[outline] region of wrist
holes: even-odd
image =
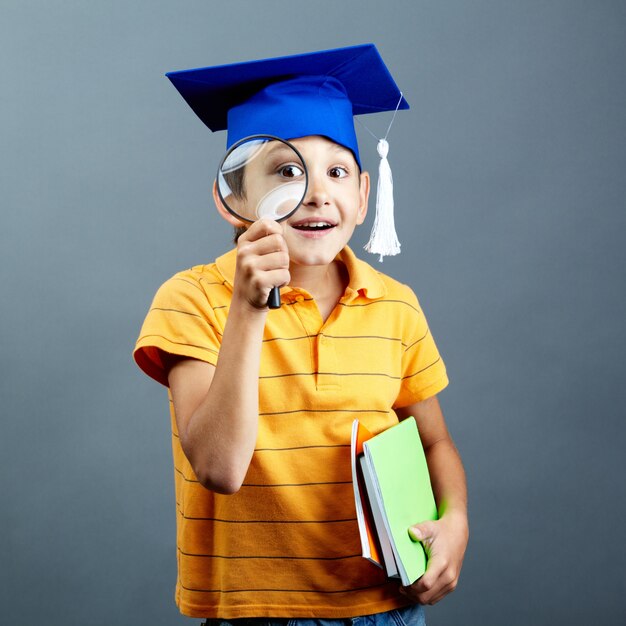
[[[467,536],[469,533],[469,525],[467,511],[462,508],[452,508],[450,507],[440,514],[439,520],[455,527],[459,532],[463,532]]]
[[[260,307],[250,301],[245,295],[240,293],[235,290],[231,303],[229,311],[229,318],[234,315],[247,320],[258,320],[264,324],[269,308],[265,306]]]
[[[468,521],[467,509],[462,506],[455,506],[447,505],[449,506],[440,507],[439,512],[439,519],[445,519],[459,524],[463,523],[467,525]]]

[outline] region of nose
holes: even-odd
[[[308,175],[308,185],[306,194],[302,204],[305,206],[312,208],[318,208],[323,206],[329,202],[329,197],[328,190],[326,186],[326,181],[322,175],[313,173],[309,170]]]

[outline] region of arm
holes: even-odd
[[[272,286],[289,282],[288,262],[289,258],[280,225],[274,222],[261,221],[252,225],[239,240],[233,296],[216,367],[201,361],[185,359],[175,362],[170,369],[168,376],[182,449],[187,457],[198,479],[206,488],[225,494],[235,493],[242,484],[253,453],[258,427],[258,380],[263,332],[267,313],[267,297]]]
[[[415,417],[425,452],[436,502],[438,506],[439,520],[426,522],[411,527],[411,533],[422,542],[429,558],[426,573],[410,587],[402,588],[403,592],[413,600],[422,604],[434,604],[456,588],[469,535],[467,515],[467,490],[464,470],[457,450],[448,432],[438,400],[436,396],[396,411],[400,420],[411,415]]]

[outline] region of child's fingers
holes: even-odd
[[[277,270],[269,271],[267,273],[269,283],[269,287],[268,291],[267,296],[269,296],[269,291],[274,287],[281,287],[287,285],[290,281],[290,272],[286,269]]]
[[[275,270],[287,270],[289,267],[289,254],[285,251],[273,251],[266,254],[258,254],[242,256],[240,260],[238,270],[243,274],[250,276],[257,273],[264,273]]]
[[[430,545],[437,534],[437,523],[433,521],[427,521],[411,526],[408,530],[409,534],[413,540],[422,542],[425,549],[429,549]]]
[[[410,587],[406,587],[402,589],[405,594],[410,596],[422,604],[433,604],[439,601],[448,593],[455,589],[458,576],[456,576],[447,562],[443,558],[433,557],[429,561],[426,573]]]
[[[247,241],[251,242],[259,240],[272,235],[282,235],[282,228],[280,224],[272,220],[264,219],[253,223],[239,239],[239,241]]]
[[[456,588],[456,582],[450,583],[441,589],[439,593],[432,598],[427,604],[433,605],[443,599],[448,594],[453,592]]]
[[[434,590],[435,590],[436,585],[439,578],[445,568],[445,564],[439,563],[437,558],[431,558],[429,561],[427,570],[421,578],[412,585],[412,589],[419,594],[428,594]]]
[[[288,256],[288,248],[282,234],[271,234],[254,241],[240,241],[238,244],[238,256],[247,255],[253,255],[260,256],[274,253],[281,252]]]
[[[286,269],[289,267],[289,255],[288,250],[280,235],[271,235],[257,241],[251,242],[243,242],[238,246],[237,263],[237,272],[242,275],[250,277],[258,273],[263,273],[271,270]]]
[[[248,232],[238,240],[238,263],[248,257],[260,257],[264,255],[271,255],[275,253],[282,253],[282,256],[276,257],[272,257],[274,261],[281,259],[277,267],[287,267],[289,263],[288,248],[282,233],[282,228],[275,222],[267,220],[263,220],[252,225]]]
[[[235,293],[237,297],[242,298],[256,308],[265,309],[270,290],[274,287],[288,284],[290,280],[288,248],[282,233],[282,228],[277,222],[270,220],[261,220],[251,225],[247,232],[238,240],[237,255],[237,264],[235,280]]]
[[[257,309],[265,309],[271,289],[275,286],[280,287],[290,282],[290,275],[288,269],[278,269],[269,271],[257,272],[248,279],[245,283],[245,287],[239,291],[248,303]]]

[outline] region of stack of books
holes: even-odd
[[[427,520],[436,520],[438,516],[426,460],[415,420],[411,417],[375,436],[357,420],[353,421],[352,438],[352,474],[356,509],[363,557],[385,569],[389,577],[399,577],[403,585],[408,586],[417,580],[426,571],[427,555],[421,543],[415,541],[408,533],[409,527]]]

